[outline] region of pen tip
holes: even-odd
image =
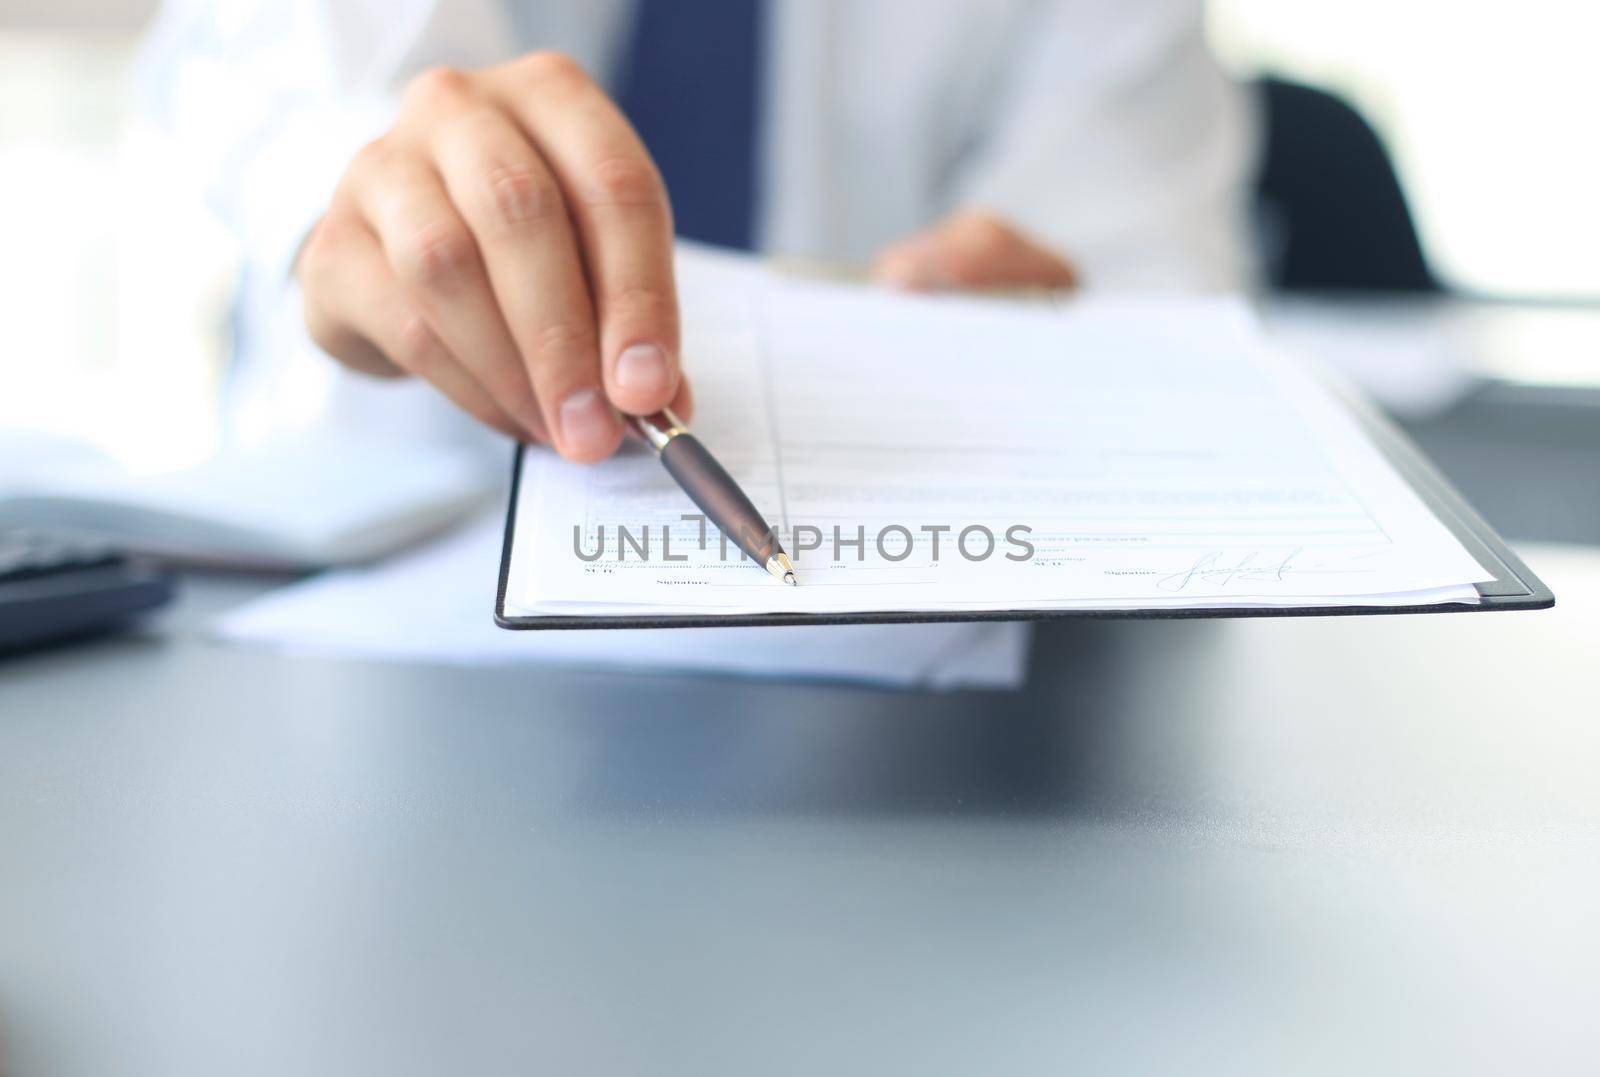
[[[797,582],[792,563],[785,553],[780,551],[768,558],[765,566],[767,570],[773,577],[790,586],[796,586]]]

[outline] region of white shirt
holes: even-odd
[[[1221,73],[1204,46],[1199,0],[770,0],[757,243],[768,252],[864,263],[879,249],[961,207],[993,210],[1072,263],[1088,287],[1216,290],[1240,287],[1249,275],[1244,223],[1245,180],[1253,159],[1253,125],[1244,93]],[[357,148],[388,128],[405,82],[428,66],[484,67],[538,48],[558,48],[579,60],[603,85],[612,83],[631,13],[624,0],[168,0],[150,37],[142,68],[151,113],[175,136],[219,211],[241,238],[251,270],[242,318],[245,352],[262,345],[272,308],[281,308],[289,261]]]

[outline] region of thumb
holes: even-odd
[[[1052,252],[1030,241],[1002,219],[981,211],[965,211],[947,218],[936,226],[885,249],[874,263],[873,278],[889,286],[920,291],[1036,288],[1065,289],[1077,285],[1077,276],[1070,264]]]

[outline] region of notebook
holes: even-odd
[[[148,475],[130,473],[106,458],[82,454],[59,468],[37,463],[31,453],[18,458],[32,465],[11,476],[0,472],[0,528],[15,527],[113,545],[120,549],[178,563],[247,568],[295,568],[367,562],[425,540],[497,499],[503,485],[494,471],[467,449],[329,430],[301,433],[252,446],[229,448],[192,467]]]
[[[987,299],[910,297],[857,286],[788,279],[747,260],[685,252],[680,258],[687,368],[696,393],[695,431],[766,515],[795,564],[800,586],[783,588],[708,525],[641,444],[596,467],[570,464],[541,448],[520,449],[505,539],[498,620],[510,627],[951,619],[1108,613],[1145,614],[1474,608],[1507,572],[1496,551],[1441,515],[1350,408],[1304,363],[1270,345],[1239,300],[1135,297],[1070,300],[1048,308]],[[1518,595],[1536,605],[1548,594],[1535,580]]]

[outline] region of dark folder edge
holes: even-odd
[[[507,616],[505,606],[525,445],[514,447],[512,476],[496,598],[495,621],[502,628],[520,630],[668,628],[1045,620],[1081,618],[1132,619],[1340,616],[1390,614],[1453,613],[1546,609],[1554,606],[1554,594],[1506,544],[1402,431],[1365,401],[1335,385],[1329,387],[1340,397],[1371,439],[1434,514],[1495,578],[1477,585],[1479,604],[1441,603],[1409,606],[1193,607],[1167,609],[1030,609],[958,612],[903,611],[818,615],[791,614],[574,616],[568,615]]]

